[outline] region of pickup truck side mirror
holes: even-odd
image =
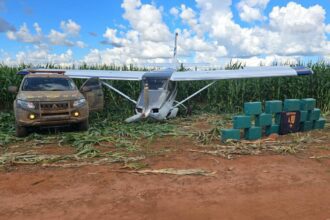
[[[92,91],[93,90],[89,87],[85,87],[87,86],[83,87],[82,86],[81,90],[83,93]]]
[[[13,94],[17,94],[18,90],[18,87],[16,86],[9,86],[8,88],[8,92]]]

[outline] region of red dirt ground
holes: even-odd
[[[228,160],[217,157],[196,153],[188,152],[181,148],[176,151],[160,156],[150,157],[145,162],[149,163],[149,168],[156,169],[173,167],[179,169],[200,168],[217,173],[213,176],[196,176],[158,175],[147,175],[117,172],[121,168],[120,164],[105,166],[88,166],[77,168],[47,168],[39,166],[14,166],[8,171],[0,171],[0,219],[159,219],[277,219],[315,219],[326,220],[330,219],[330,159],[309,159],[313,155],[329,155],[329,151],[311,149],[296,155],[277,155],[243,156],[233,160]]]

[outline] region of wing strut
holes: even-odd
[[[210,83],[205,86],[196,92],[189,96],[185,99],[177,103],[173,108],[175,108],[187,101],[195,96],[209,87],[215,83],[217,81],[214,81]]]
[[[128,96],[122,92],[115,88],[109,84],[103,81],[102,80],[102,84],[111,90],[112,90],[122,96],[135,104],[137,104],[137,103],[136,101],[132,99]]]

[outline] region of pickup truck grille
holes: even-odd
[[[52,111],[63,110],[67,110],[69,107],[69,103],[67,102],[56,102],[52,103],[40,103],[40,109],[43,111]]]
[[[43,120],[51,121],[54,120],[65,120],[70,118],[71,110],[70,102],[68,101],[64,102],[41,102],[39,103],[40,119]]]

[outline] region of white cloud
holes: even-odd
[[[67,21],[61,21],[61,25],[60,23],[61,28],[66,34],[74,36],[79,35],[79,34],[81,27],[80,25],[79,25],[75,22],[70,19]]]
[[[86,48],[87,47],[87,43],[86,45],[83,41],[76,41],[76,43],[75,43],[77,47],[82,48]]]
[[[236,22],[233,12],[233,0],[196,0],[196,6],[178,5],[171,8],[169,12],[174,20],[183,24],[183,28],[178,28],[174,31],[179,32],[178,47],[178,56],[189,62],[217,62],[235,57],[249,65],[270,64],[275,61],[281,62],[286,59],[293,62],[303,55],[310,55],[329,56],[330,46],[329,36],[330,30],[330,24],[325,23],[326,14],[325,9],[318,5],[306,7],[294,2],[290,2],[286,5],[273,7],[268,14],[264,14],[270,0],[240,0],[236,6],[241,20],[252,23],[248,26],[243,26]],[[144,4],[139,0],[123,0],[121,6],[124,10],[123,17],[130,25],[123,29],[120,24],[114,24],[104,30],[102,44],[109,45],[107,49],[90,49],[88,54],[81,61],[93,64],[161,62],[170,61],[173,52],[174,34],[163,20],[164,9],[154,3]],[[48,34],[44,34],[40,26],[36,23],[32,32],[24,23],[18,31],[11,31],[7,32],[8,39],[24,42],[38,44],[58,45],[70,47],[76,46],[82,48],[88,46],[78,38],[82,27],[71,19],[60,23],[60,29],[51,29]],[[52,54],[50,49],[44,50],[38,49],[39,56],[46,56],[45,52]],[[257,21],[263,21],[261,26]]]
[[[248,22],[251,22],[260,20],[264,20],[267,18],[263,15],[263,11],[267,6],[269,2],[269,0],[241,0],[237,5],[237,6],[241,20]]]
[[[196,13],[191,8],[184,6],[186,5],[181,5],[181,12],[180,16],[183,21],[187,23],[192,27],[195,27],[193,26],[197,25]]]
[[[123,17],[130,23],[131,29],[126,31],[119,31],[114,28],[107,27],[103,35],[104,39],[101,43],[113,46],[104,50],[93,49],[83,58],[83,62],[90,63],[98,63],[107,64],[114,63],[118,64],[123,63],[142,63],[160,61],[168,60],[172,55],[172,46],[173,44],[172,35],[163,20],[162,13],[162,8],[158,8],[153,5],[147,4],[143,4],[138,0],[123,0],[122,7],[125,11]]]
[[[170,14],[176,17],[179,15],[179,11],[176,7],[172,7],[170,10]]]
[[[117,29],[115,29],[107,28],[105,34],[104,32],[103,37],[107,39],[108,40],[104,43],[108,43],[118,47],[123,46],[129,42],[129,41],[123,38],[121,38],[117,37]]]
[[[18,31],[8,31],[6,34],[8,39],[11,40],[15,40],[26,43],[40,43],[43,37],[41,32],[41,28],[39,27],[38,23],[34,23],[34,28],[35,34],[32,34],[26,24],[27,23],[23,23],[23,24],[19,29]]]
[[[300,57],[298,56],[279,56],[276,55],[272,56],[267,56],[264,58],[256,57],[256,56],[248,58],[236,58],[232,59],[233,64],[234,63],[238,62],[244,64],[244,65],[253,67],[254,66],[262,66],[283,65],[295,65],[299,63]]]
[[[196,0],[198,8],[200,9],[198,21],[199,29],[212,40],[216,41],[218,46],[223,46],[227,49],[229,57],[244,57],[264,55],[279,55],[283,56],[292,55],[301,55],[324,54],[330,48],[329,43],[325,35],[327,28],[325,24],[325,11],[321,6],[317,5],[307,8],[293,2],[288,3],[288,5],[283,7],[274,7],[269,16],[269,26],[265,25],[261,27],[255,26],[249,28],[241,26],[234,21],[233,14],[230,7],[232,2],[229,0],[224,1],[206,0]],[[268,1],[254,0],[245,0],[238,3],[247,5],[261,9],[266,7]]]
[[[276,47],[272,48],[275,52],[279,53],[281,50],[283,54],[291,55],[289,54],[321,54],[325,53],[330,44],[325,35],[326,30],[325,21],[325,10],[321,6],[317,5],[306,8],[294,2],[290,2],[286,7],[274,7],[269,15],[271,32],[278,35],[277,38]]]
[[[66,46],[70,47],[74,46],[74,43],[71,41],[67,39],[67,34],[60,32],[57,31],[53,29],[51,29],[51,30],[48,36],[47,36],[51,45],[55,45]]]
[[[102,63],[139,63],[154,62],[158,61],[163,62],[170,62],[173,53],[174,33],[170,33],[169,29],[162,19],[162,9],[148,4],[143,4],[137,0],[124,0],[122,6],[125,10],[124,14],[124,18],[128,20],[131,25],[131,29],[126,32],[120,32],[116,29],[112,28],[107,28],[103,35],[105,39],[102,43],[114,46],[105,50],[90,50],[89,54],[84,58],[84,62],[90,61],[93,62],[98,61]],[[213,56],[219,57],[227,53],[226,48],[216,45],[213,41],[209,42],[201,36],[194,36],[190,31],[177,29],[176,31],[179,32],[178,54],[181,56],[188,56],[196,52],[213,53]],[[191,9],[182,4],[180,10],[171,8],[171,14],[180,16],[190,26],[198,26],[195,12]]]
[[[128,20],[133,29],[137,31],[142,39],[157,42],[166,42],[170,40],[171,34],[168,27],[164,22],[162,18],[161,10],[152,5],[148,4],[141,4],[140,0],[124,0],[121,6],[125,11],[123,17]]]
[[[75,22],[70,19],[67,21],[61,21],[60,26],[63,31],[64,32],[57,31],[53,29],[50,30],[50,32],[47,37],[49,39],[49,43],[52,45],[65,46],[71,47],[76,46],[82,48],[86,47],[86,44],[82,41],[75,41],[71,38],[77,37],[79,34],[81,27]]]
[[[80,27],[77,23],[69,19],[68,21],[61,21],[60,25],[63,32],[58,31],[53,29],[51,29],[48,35],[43,35],[42,29],[38,23],[33,23],[34,33],[31,32],[26,23],[21,26],[18,31],[7,31],[6,35],[9,40],[13,40],[21,42],[35,44],[35,45],[42,44],[47,44],[59,46],[64,46],[71,47],[76,46],[82,48],[88,46],[82,41],[76,41],[72,40],[79,35]]]
[[[58,54],[52,53],[51,52],[47,47],[43,46],[34,46],[36,47],[32,50],[25,51],[21,51],[16,54],[15,61],[16,64],[23,64],[21,63],[39,65],[53,64],[60,65],[64,67],[66,66],[70,66],[74,63],[73,54],[72,50],[68,49],[66,52]]]

